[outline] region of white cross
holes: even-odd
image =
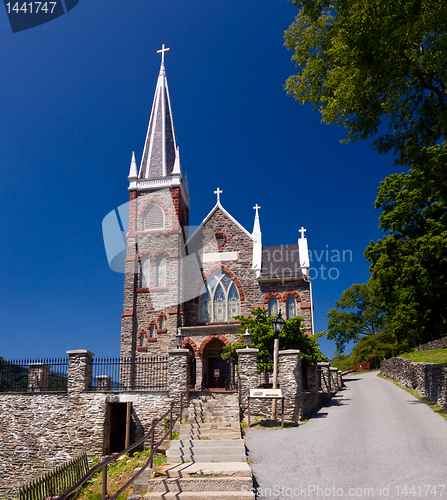
[[[256,210],[256,216],[258,216],[258,209],[262,208],[261,207],[261,205],[260,207],[257,203],[256,206],[252,208]]]
[[[304,238],[305,236],[306,229],[303,227],[301,227],[299,231],[301,234],[301,238]]]
[[[219,186],[215,192],[214,190],[214,194],[217,194],[217,202],[220,202],[220,194],[224,192],[223,191],[219,189]]]
[[[162,55],[162,64],[164,64],[164,53],[171,50],[169,49],[171,48],[165,48],[165,46],[166,45],[162,44],[162,49],[157,51],[157,53],[161,53]]]

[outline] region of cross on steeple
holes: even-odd
[[[220,202],[220,194],[224,192],[223,191],[219,189],[219,186],[215,192],[214,190],[214,194],[218,195],[217,196],[217,202]]]
[[[165,48],[165,46],[166,45],[162,44],[162,49],[157,51],[157,53],[161,53],[162,55],[162,62],[160,63],[164,64],[164,53],[171,50],[169,49],[171,48]]]
[[[261,207],[261,205],[260,207],[257,203],[255,207],[252,208],[256,210],[256,218],[258,215],[258,209],[262,208]]]
[[[301,235],[301,238],[305,238],[305,234],[306,230],[304,227],[301,227],[299,231]]]

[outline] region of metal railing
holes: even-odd
[[[29,481],[22,486],[18,488],[18,500],[40,500],[69,488],[85,475],[89,468],[86,451],[85,450],[65,463],[58,466],[44,473],[40,476]]]
[[[168,367],[169,365],[168,356],[161,356],[148,356],[133,358],[94,358],[92,364],[92,383],[89,390],[94,391],[110,391],[145,390],[168,390]]]
[[[6,360],[0,359],[0,393],[11,392],[67,392],[67,385],[68,359],[20,360]]]
[[[94,466],[78,481],[70,488],[61,494],[53,496],[49,496],[44,500],[64,500],[74,493],[75,491],[97,471],[102,468],[103,473],[102,480],[102,500],[114,500],[130,486],[136,478],[142,474],[148,467],[152,468],[154,456],[156,451],[168,436],[172,440],[172,432],[175,424],[182,416],[183,410],[188,407],[189,401],[189,388],[181,393],[179,401],[172,401],[168,410],[161,416],[152,420],[151,426],[148,432],[141,438],[121,452],[104,457],[101,463]],[[141,444],[149,440],[150,442],[151,453],[142,468],[114,494],[108,496],[107,489],[107,466],[115,461],[120,457],[128,453]],[[165,418],[169,418],[169,428],[160,440],[155,443],[155,428],[157,424],[164,421]],[[179,411],[177,416],[173,419],[174,411],[174,407],[179,404]]]

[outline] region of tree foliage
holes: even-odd
[[[381,208],[380,226],[387,234],[376,242],[372,241],[365,251],[366,258],[372,263],[370,269],[377,286],[377,293],[383,305],[388,310],[392,329],[401,342],[411,339],[420,344],[447,334],[447,311],[445,305],[447,301],[447,200],[444,193],[447,179],[443,165],[434,165],[430,170],[411,169],[408,174],[394,174],[386,178],[381,184],[375,208]]]
[[[407,165],[412,164],[415,154],[425,148],[441,143],[447,132],[447,68],[445,57],[447,50],[447,11],[444,0],[397,0],[388,2],[381,0],[292,0],[300,10],[294,22],[285,33],[285,46],[294,53],[292,57],[298,69],[297,74],[290,76],[286,83],[287,92],[303,103],[310,102],[321,112],[324,123],[341,124],[347,128],[347,140],[367,139],[377,135],[383,119],[389,129],[372,143],[381,152],[394,151],[398,164]]]
[[[343,292],[340,300],[335,302],[335,307],[328,312],[328,328],[326,334],[327,338],[336,342],[337,350],[341,353],[344,351],[346,344],[352,341],[358,342],[363,336],[375,335],[382,329],[385,321],[385,314],[384,309],[379,306],[375,294],[375,290],[372,283],[354,284],[348,289]]]
[[[239,330],[241,339],[243,334],[247,328],[252,335],[252,341],[250,347],[259,349],[258,360],[258,371],[273,371],[273,349],[275,336],[272,324],[275,317],[268,317],[268,311],[258,307],[248,316],[235,316],[236,320],[240,321],[241,327]],[[280,350],[293,349],[299,349],[302,353],[302,360],[306,363],[311,363],[329,360],[321,352],[316,338],[305,335],[305,330],[301,317],[294,317],[287,320],[283,331],[279,336]],[[246,346],[240,341],[239,341],[229,346],[225,346],[223,356],[225,360],[231,356],[237,360],[237,350]]]

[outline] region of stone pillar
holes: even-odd
[[[317,393],[318,391],[318,369],[317,364],[307,365],[308,390],[308,392]]]
[[[83,392],[89,390],[92,384],[92,359],[94,354],[87,350],[71,350],[67,352],[69,358],[69,362],[67,386],[67,391],[69,395],[78,395]]]
[[[28,383],[28,387],[27,392],[31,393],[40,392],[44,392],[48,390],[49,386],[49,380],[50,366],[42,363],[29,363]]]
[[[111,376],[103,375],[98,375],[100,376],[96,376],[97,386],[97,390],[100,391],[110,391],[111,389],[111,384],[112,378]]]
[[[321,391],[326,393],[330,393],[331,391],[330,379],[329,372],[329,363],[325,362],[321,362],[317,364],[320,371],[321,383]]]
[[[171,397],[178,398],[182,392],[186,391],[189,385],[189,378],[188,359],[189,349],[168,349],[169,358],[168,379],[168,389]]]
[[[282,390],[285,397],[284,405],[285,407],[285,419],[292,421],[297,422],[299,418],[301,399],[302,386],[301,373],[301,359],[302,353],[298,350],[284,350],[279,352],[279,385]],[[278,405],[277,417],[279,420],[280,409]]]
[[[338,370],[338,386],[340,391],[343,387],[343,383],[342,374],[341,370]]]
[[[257,357],[260,349],[248,348],[237,350],[238,358],[238,376],[239,382],[238,386],[239,394],[239,403],[241,415],[243,419],[247,411],[249,390],[257,388],[258,381],[257,364]]]
[[[331,367],[329,368],[330,378],[331,388],[331,392],[335,393],[338,389],[338,369],[335,367]]]

